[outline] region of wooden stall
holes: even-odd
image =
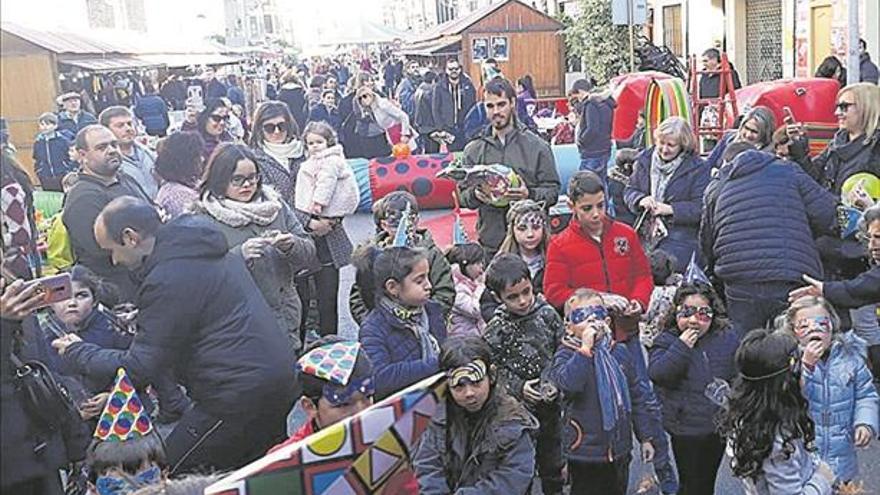
[[[487,58],[495,58],[504,76],[513,81],[529,73],[532,77],[538,97],[560,97],[564,95],[565,72],[564,45],[562,34],[563,25],[557,20],[518,0],[506,0],[477,10],[466,16],[440,25],[428,31],[403,49],[404,54],[437,66],[441,71],[446,58],[457,57],[476,86],[481,86],[481,63]]]

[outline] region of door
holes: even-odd
[[[746,66],[747,84],[778,79],[782,77],[782,0],[747,0],[746,7],[746,30],[748,34],[746,42]]]
[[[825,5],[813,6],[810,13],[810,38],[811,60],[810,73],[813,74],[825,58],[832,53],[831,36],[832,7],[829,3]]]

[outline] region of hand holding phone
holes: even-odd
[[[64,274],[46,277],[26,282],[26,287],[36,286],[36,293],[42,295],[42,300],[36,309],[46,307],[54,303],[69,300],[72,296],[72,291],[71,278],[69,273],[62,273]]]

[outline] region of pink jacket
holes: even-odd
[[[480,299],[485,288],[482,278],[476,281],[471,279],[462,273],[458,265],[452,265],[452,276],[456,291],[455,301],[450,315],[449,336],[456,336],[472,335],[481,336],[485,328],[486,324],[481,315],[480,308]]]
[[[360,201],[359,189],[353,173],[344,156],[342,146],[338,144],[313,155],[300,165],[296,181],[295,196],[295,209],[305,212],[310,212],[314,202],[324,206],[320,216],[325,217],[343,217],[355,212]]]

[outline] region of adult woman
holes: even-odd
[[[776,123],[774,114],[769,108],[762,106],[757,106],[744,115],[738,129],[725,135],[716,145],[706,162],[710,169],[721,166],[721,158],[728,144],[735,141],[742,141],[750,143],[760,150],[773,153],[773,134],[776,129]]]
[[[292,211],[271,186],[263,185],[256,157],[247,146],[236,144],[221,144],[208,163],[200,189],[200,199],[194,210],[212,220],[226,237],[231,250],[243,257],[268,304],[273,309],[280,328],[289,333],[296,349],[300,350],[299,332],[301,305],[294,281],[296,273],[315,264],[315,246]]]
[[[831,55],[824,59],[816,70],[815,77],[833,79],[838,81],[842,87],[846,85],[847,79],[847,73],[845,68],[836,56]]]
[[[230,118],[229,114],[230,110],[221,99],[209,99],[205,107],[199,115],[197,121],[197,128],[204,142],[202,153],[203,157],[207,160],[220,142],[229,142],[233,140],[232,136],[228,131],[228,126]]]
[[[647,209],[651,215],[662,217],[668,229],[668,235],[659,242],[658,247],[675,256],[674,270],[683,273],[693,253],[698,252],[698,231],[701,215],[703,194],[710,178],[710,170],[696,152],[697,142],[689,123],[681,117],[673,116],[663,121],[654,132],[656,145],[640,154],[637,165],[624,192],[624,199],[630,210],[636,215]]]
[[[164,208],[165,212],[173,218],[187,211],[192,203],[198,200],[198,184],[202,171],[204,160],[202,153],[204,142],[199,134],[194,132],[179,132],[161,140],[158,145],[158,151],[155,166],[155,171],[163,181],[156,197],[156,203]]]
[[[307,119],[307,114],[305,94],[303,83],[297,74],[292,70],[288,70],[280,79],[281,86],[277,95],[277,99],[286,104],[299,129],[301,129],[305,126]]]
[[[250,145],[256,156],[258,165],[262,173],[265,184],[272,185],[281,196],[289,205],[293,205],[293,201],[296,177],[300,163],[305,159],[303,141],[299,138],[300,128],[285,103],[277,101],[267,101],[260,104],[255,113]]]
[[[0,237],[0,247],[8,256],[5,267],[17,276],[26,280],[40,276],[39,254],[37,250],[37,232],[33,199],[33,188],[30,179],[9,151],[2,149],[0,153],[0,219],[2,219],[3,231]]]
[[[390,101],[378,95],[369,86],[361,86],[356,92],[353,111],[349,118],[353,118],[355,122],[354,128],[355,144],[346,148],[346,155],[350,158],[373,158],[391,155],[391,147],[386,131],[396,125],[401,125],[401,142],[407,144],[413,133],[407,114]]]

